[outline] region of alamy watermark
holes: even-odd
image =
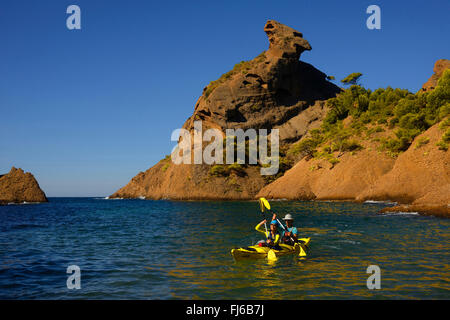
[[[367,287],[369,290],[380,289],[381,289],[381,270],[379,266],[375,265],[369,265],[366,271],[366,273],[371,274],[368,278],[366,282]]]
[[[371,5],[367,7],[366,12],[368,14],[372,14],[367,18],[366,22],[366,25],[369,30],[377,29],[381,29],[381,10],[379,6],[377,5]]]
[[[261,165],[260,171],[261,175],[273,175],[279,172],[279,129],[272,129],[269,134],[267,129],[259,129],[258,132],[254,129],[226,129],[224,134],[221,130],[213,128],[208,129],[203,134],[202,121],[194,121],[194,129],[192,132],[183,128],[174,130],[171,136],[171,141],[178,141],[171,154],[172,162],[176,164],[206,164],[210,165],[219,164],[232,164],[236,163],[240,164]],[[225,145],[225,156],[224,153],[224,143]]]
[[[67,267],[66,273],[70,274],[66,282],[66,285],[68,289],[81,289],[81,270],[79,266],[75,265],[71,265]]]
[[[67,14],[71,14],[67,19],[66,21],[66,25],[69,30],[75,30],[73,29],[80,30],[81,28],[81,10],[79,6],[77,5],[71,5],[67,7],[66,12]]]
[[[66,19],[66,25],[69,30],[81,30],[81,8],[77,5],[69,5],[66,10],[66,13],[71,15]],[[366,19],[366,25],[369,30],[377,29],[377,30],[381,29],[381,8],[377,5],[369,5],[366,10],[366,13],[371,15]]]

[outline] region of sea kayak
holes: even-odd
[[[259,258],[266,258],[270,250],[274,252],[277,257],[289,254],[299,254],[301,250],[304,250],[306,246],[310,243],[311,238],[301,238],[298,243],[293,246],[285,244],[280,244],[278,250],[269,248],[271,247],[254,245],[246,247],[236,248],[232,249],[231,252],[232,256],[236,259]]]

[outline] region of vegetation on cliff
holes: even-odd
[[[450,113],[450,70],[446,70],[433,91],[427,92],[420,91],[414,94],[405,89],[381,88],[373,91],[356,84],[327,101],[329,111],[320,129],[311,130],[308,137],[293,145],[290,149],[290,153],[313,157],[328,157],[332,163],[337,161],[330,155],[334,152],[358,151],[362,148],[358,140],[364,138],[370,138],[374,132],[388,131],[393,133],[387,137],[378,139],[380,151],[385,151],[390,155],[394,157],[409,148],[414,138],[438,122],[446,118]],[[450,139],[450,129],[447,129],[438,145],[440,149],[447,150]],[[342,80],[348,83],[355,83],[361,74],[355,73]],[[446,119],[442,126],[449,126],[450,120]],[[345,121],[349,125],[344,125]]]

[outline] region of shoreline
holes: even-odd
[[[450,206],[440,205],[423,205],[401,204],[390,199],[384,200],[367,200],[363,201],[352,199],[322,199],[318,200],[312,199],[289,199],[285,198],[279,199],[267,199],[271,201],[298,201],[321,202],[348,202],[364,204],[378,204],[391,205],[380,210],[379,213],[394,212],[416,212],[420,215],[425,216],[433,216],[441,218],[450,218]],[[147,198],[143,199],[138,197],[131,197],[129,198],[109,198],[105,200],[122,200],[133,199],[148,200],[187,201],[257,201],[257,198],[242,198],[238,199],[228,198],[200,198],[178,199],[174,198],[156,199]]]
[[[379,211],[380,214],[385,213],[405,212],[412,213],[417,213],[422,216],[432,216],[440,218],[450,218],[450,205],[435,205],[431,204],[427,205],[400,204],[389,199],[387,200],[367,200],[363,201],[352,199],[322,199],[318,200],[312,199],[293,199],[283,198],[281,199],[267,199],[271,201],[296,201],[319,202],[348,202],[364,204],[376,204],[391,205],[384,208]],[[119,198],[103,197],[77,197],[80,198],[90,198],[102,200],[129,200],[176,201],[182,202],[184,201],[188,202],[203,201],[207,202],[209,201],[213,202],[218,201],[247,201],[252,202],[258,200],[255,198],[216,198],[212,197],[186,198],[164,198],[156,199],[141,197],[123,197]],[[28,202],[0,201],[0,206],[19,205],[41,204],[50,202],[52,201],[42,202]]]

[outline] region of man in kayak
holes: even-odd
[[[262,225],[266,223],[268,221],[266,219],[260,222],[255,228],[256,231],[260,232],[265,234],[267,241],[266,239],[266,244],[270,247],[274,247],[278,246],[280,239],[280,235],[278,231],[278,223],[276,219],[276,215],[275,214],[270,224],[270,230],[266,232],[265,228],[264,230],[262,226]]]
[[[285,221],[286,225],[285,230],[282,230],[282,236],[281,241],[286,244],[293,245],[297,242],[298,242],[298,232],[297,228],[293,226],[294,219],[293,218],[291,214],[286,214],[284,218],[282,219]]]

